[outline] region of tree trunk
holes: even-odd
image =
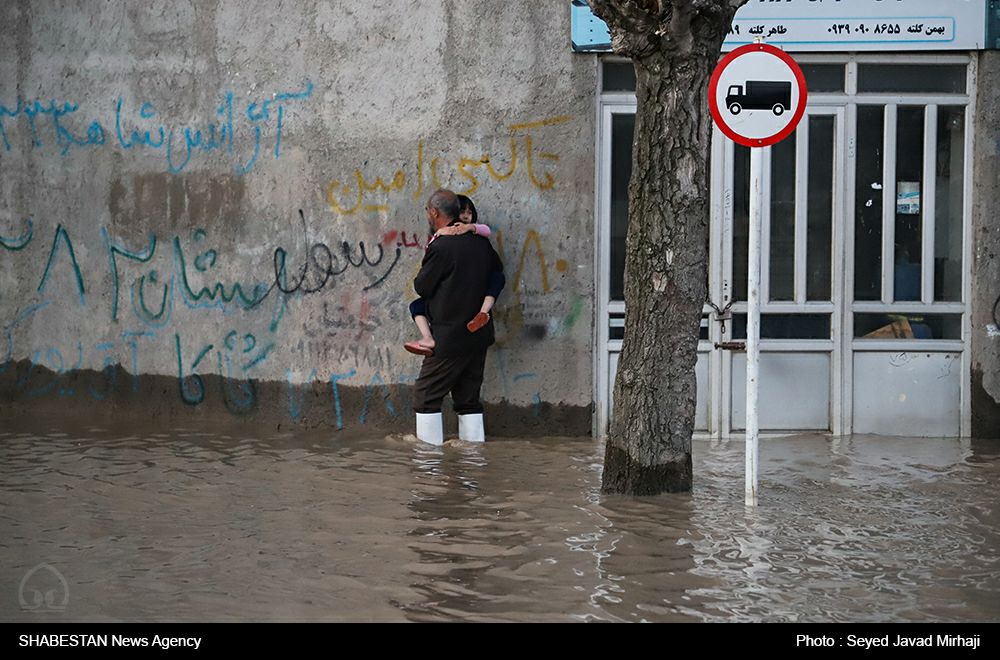
[[[708,159],[711,118],[707,108],[707,88],[715,61],[675,57],[659,52],[635,62],[638,97],[632,175],[629,188],[629,223],[626,242],[625,289],[626,310],[624,339],[614,390],[614,415],[606,450],[602,490],[608,493],[651,494],[692,488],[691,440],[695,416],[696,394],[695,364],[702,310],[707,294],[709,202]]]
[[[632,58],[637,73],[637,109],[633,148],[633,167],[629,190],[629,223],[626,241],[625,286],[625,333],[614,389],[614,412],[606,449],[602,492],[641,495],[690,490],[692,481],[691,444],[695,415],[697,347],[702,310],[707,296],[709,204],[708,160],[712,122],[707,103],[708,84],[735,12],[748,0],[587,0],[596,15],[608,22],[614,51]]]

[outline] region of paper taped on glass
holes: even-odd
[[[915,215],[920,213],[920,182],[897,182],[897,197],[896,210],[897,214]]]

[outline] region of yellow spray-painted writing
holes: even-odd
[[[496,168],[491,154],[484,154],[478,157],[462,156],[449,173],[447,182],[458,188],[459,183],[465,187],[455,191],[461,194],[472,195],[479,189],[484,181],[509,182],[520,169],[526,172],[528,182],[539,191],[549,191],[557,185],[557,179],[551,171],[538,172],[535,165],[538,159],[558,163],[560,156],[555,153],[536,150],[535,139],[527,132],[572,121],[572,116],[564,115],[510,126],[508,165]],[[352,216],[358,213],[390,213],[390,195],[413,187],[413,199],[420,199],[428,188],[435,189],[443,187],[439,169],[440,157],[432,157],[427,165],[424,140],[417,142],[416,159],[413,176],[408,176],[406,167],[397,169],[388,181],[380,174],[365,173],[362,169],[356,169],[347,181],[333,180],[327,185],[326,196],[332,210],[339,216]],[[424,185],[428,175],[431,188]]]

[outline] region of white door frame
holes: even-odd
[[[611,313],[624,314],[624,301],[609,301],[610,281],[610,241],[611,179],[610,175],[612,138],[612,119],[615,114],[635,114],[637,105],[634,94],[603,95],[598,108],[599,115],[597,144],[599,149],[598,162],[598,177],[595,232],[597,285],[596,339],[597,355],[594,377],[595,424],[593,436],[604,437],[607,432],[609,420],[609,405],[613,389],[610,377],[611,353],[621,351],[621,340],[610,340],[609,321]]]
[[[834,197],[832,298],[831,431],[835,436],[853,433],[854,352],[862,350],[961,352],[961,434],[966,437],[971,429],[971,303],[973,262],[971,228],[974,199],[974,125],[977,76],[976,58],[965,54],[830,54],[800,54],[796,59],[803,63],[845,64],[844,92],[810,94],[807,111],[813,114],[834,114],[840,134],[836,135],[835,176],[839,176]],[[854,213],[855,198],[857,109],[859,104],[965,106],[965,146],[963,179],[962,258],[962,301],[958,303],[890,303],[894,312],[963,313],[961,340],[866,340],[860,345],[854,338],[854,312],[889,310],[889,303],[860,303],[853,301]],[[614,386],[610,381],[611,352],[620,351],[622,341],[609,339],[609,314],[624,314],[624,302],[609,302],[610,272],[610,186],[611,120],[614,114],[634,114],[637,107],[634,92],[600,94],[596,112],[595,217],[594,233],[596,285],[594,384],[594,436],[605,436],[609,419],[608,403]],[[709,292],[711,301],[719,301],[731,294],[732,283],[723,278],[723,264],[732,261],[732,169],[721,164],[732,162],[733,144],[713,130],[710,178],[710,269]],[[858,94],[858,66],[867,63],[894,64],[967,64],[966,94]],[[725,437],[731,427],[730,406],[726,393],[730,392],[731,354],[711,348],[720,335],[712,313],[709,324],[709,341],[699,341],[699,355],[709,352],[709,432],[712,437]],[[783,348],[783,344],[762,342],[762,350]],[[925,299],[928,284],[926,271],[923,276]],[[883,277],[892,278],[891,268],[885,268]],[[887,205],[896,203],[887,197]]]
[[[769,302],[770,270],[770,213],[771,147],[764,148],[763,158],[763,193],[761,285],[761,313],[822,313],[831,315],[830,339],[797,339],[789,340],[762,339],[761,352],[830,353],[829,412],[830,431],[836,435],[841,432],[840,406],[843,395],[842,371],[843,359],[842,317],[843,305],[836,302],[843,299],[845,200],[846,111],[843,105],[810,105],[794,134],[796,142],[795,267],[794,302]],[[831,302],[806,302],[806,225],[808,182],[807,176],[809,117],[826,116],[834,118],[834,137],[831,234]],[[715,131],[713,138],[712,165],[712,183],[713,197],[712,218],[710,291],[713,301],[721,308],[731,300],[733,283],[734,173],[735,144]],[[713,437],[726,437],[743,428],[741,420],[731,420],[732,372],[733,355],[730,351],[712,350],[712,389]],[[733,339],[731,335],[724,337],[720,334],[721,324],[715,322],[713,315],[711,342]],[[739,315],[747,313],[747,302],[733,303],[732,312]]]

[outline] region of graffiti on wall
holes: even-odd
[[[232,414],[248,414],[259,407],[258,376],[262,371],[288,373],[288,416],[298,420],[307,404],[295,382],[323,383],[338,429],[355,420],[364,425],[376,409],[393,418],[410,408],[408,384],[415,380],[420,365],[372,339],[388,321],[408,323],[401,297],[412,295],[410,281],[431,236],[403,228],[380,231],[376,240],[355,240],[334,227],[319,238],[304,209],[289,214],[288,231],[269,238],[267,262],[235,262],[244,228],[256,225],[241,216],[247,174],[265,154],[279,158],[286,109],[311,97],[313,86],[236,106],[232,92],[224,93],[214,120],[200,126],[171,124],[154,104],[117,98],[111,119],[91,115],[77,103],[16,100],[12,106],[0,105],[0,154],[23,148],[66,156],[75,150],[111,148],[160,158],[164,170],[113,182],[109,200],[110,222],[93,230],[73,224],[28,217],[0,228],[0,256],[30,298],[17,302],[0,293],[11,315],[0,323],[0,375],[21,355],[30,363],[17,374],[14,389],[25,397],[87,397],[99,402],[126,388],[138,392],[140,374],[153,372],[153,365],[174,365],[179,399],[189,407],[220,400]],[[519,339],[540,340],[561,335],[581,316],[582,298],[572,300],[569,312],[554,322],[552,303],[545,300],[569,268],[567,260],[551,256],[541,228],[517,232],[495,231],[495,243],[508,268],[508,295],[497,309],[499,349],[495,352],[504,398],[527,395],[539,409],[541,384],[538,374],[507,369],[507,352]],[[561,116],[510,126],[509,150],[448,163],[445,179],[462,181],[459,191],[470,195],[488,182],[517,185],[541,195],[556,186],[558,154],[539,148],[541,129],[571,120]],[[390,209],[392,192],[417,198],[442,185],[442,157],[429,157],[427,145],[419,140],[412,171],[397,170],[387,182],[375,174],[356,170],[350,187],[333,181],[322,193],[339,216]],[[73,314],[107,318],[99,340],[64,334],[58,339],[44,329],[71,319]],[[287,330],[287,310],[290,302],[314,306],[319,333]],[[218,156],[227,157],[232,174],[212,177],[190,172],[193,165]],[[294,371],[274,362],[291,354],[309,355],[332,368],[306,364]],[[346,410],[341,391],[349,386],[365,392],[357,409]],[[58,376],[96,366],[99,371],[68,381]],[[391,315],[372,301],[375,294],[381,304],[400,305]],[[211,323],[189,321],[203,314],[213,315]],[[158,229],[138,234],[137,226]]]
[[[507,151],[502,154],[465,155],[443,165],[439,156],[429,157],[424,140],[418,140],[412,165],[397,169],[390,175],[356,169],[344,180],[337,179],[330,181],[326,189],[326,198],[335,215],[343,217],[367,213],[389,214],[392,210],[391,200],[408,194],[415,200],[436,189],[452,186],[457,193],[472,196],[485,181],[527,184],[541,193],[553,189],[557,182],[553,173],[547,170],[539,171],[537,161],[557,162],[560,158],[557,153],[539,150],[535,143],[537,130],[571,121],[573,117],[567,115],[511,125]],[[514,178],[523,172],[523,180]]]
[[[0,236],[3,251],[22,254],[36,262],[38,299],[17,312],[12,320],[3,325],[0,374],[10,367],[16,355],[26,354],[23,346],[17,346],[17,338],[28,342],[29,367],[18,376],[14,388],[26,397],[87,395],[99,402],[127,383],[119,383],[117,364],[128,364],[134,391],[139,387],[136,375],[148,371],[149,361],[168,352],[176,365],[179,398],[186,404],[197,407],[209,396],[204,376],[219,375],[221,401],[234,415],[253,411],[258,405],[255,377],[257,369],[271,358],[282,337],[281,324],[289,301],[321,289],[316,281],[307,292],[291,286],[276,287],[260,281],[232,282],[210,275],[222,258],[216,249],[207,247],[209,233],[197,228],[190,237],[160,237],[152,232],[143,246],[130,246],[111,234],[107,226],[99,229],[104,243],[104,268],[88,274],[79,261],[72,233],[59,223],[49,241],[40,241],[33,221],[28,219],[18,236]],[[50,340],[48,332],[34,332],[68,311],[58,291],[68,292],[83,313],[93,314],[94,298],[109,300],[108,323],[121,329],[103,334],[102,341],[70,340],[68,348]],[[359,414],[362,424],[373,406],[383,404],[394,417],[396,408],[387,383],[400,380],[378,371],[364,386],[371,390]],[[363,330],[373,329],[380,319],[363,297],[358,318],[338,319],[341,309],[324,299],[323,323],[340,328],[351,324]],[[220,321],[207,327],[222,327],[217,336],[197,338],[185,331],[188,317],[176,317],[179,309],[216,314]],[[57,386],[58,377],[96,362],[102,365],[98,375],[77,386]],[[358,374],[355,369],[330,375],[339,426],[344,425],[337,386]],[[363,259],[360,247],[356,251],[345,248],[345,264],[356,270],[379,265],[379,259]],[[109,282],[108,296],[94,296],[93,282]],[[323,286],[331,270],[321,258]],[[191,279],[198,276],[209,277],[208,284],[193,285]],[[56,375],[46,377],[38,367],[44,367]],[[389,273],[379,273],[375,282],[383,282]],[[344,293],[342,299],[350,304],[350,294]],[[64,287],[49,286],[60,279]],[[416,375],[404,372],[402,380]]]
[[[150,101],[131,101],[122,95],[116,99],[111,118],[99,118],[103,111],[98,108],[81,108],[80,103],[62,100],[30,100],[19,97],[10,105],[0,104],[0,148],[10,153],[14,133],[20,130],[30,136],[30,150],[44,152],[49,151],[65,156],[74,150],[112,148],[152,155],[161,160],[167,172],[179,174],[202,156],[216,153],[224,155],[237,176],[250,172],[265,153],[271,153],[275,159],[280,158],[286,108],[309,98],[314,90],[311,82],[298,89],[275,92],[270,96],[237,103],[231,89],[222,95],[211,119],[200,125],[179,125],[172,122]],[[265,134],[274,137],[265,145]]]
[[[325,376],[339,429],[347,423],[339,390],[344,386],[364,387],[366,394],[357,419],[363,424],[373,407],[380,406],[392,417],[407,409],[403,387],[394,396],[388,384],[411,382],[419,366],[392,356],[391,348],[374,345],[367,341],[384,322],[382,313],[373,307],[367,293],[385,283],[401,258],[398,246],[391,259],[384,251],[369,257],[363,243],[340,242],[342,259],[332,266],[328,244],[312,241],[301,268],[283,267],[279,258],[273,273],[236,280],[212,273],[223,265],[224,257],[211,243],[209,230],[198,228],[186,236],[149,234],[142,244],[131,244],[101,226],[102,251],[90,260],[105,265],[92,271],[85,268],[72,232],[60,223],[43,237],[30,217],[17,232],[0,235],[0,245],[5,253],[23,256],[35,265],[30,288],[38,295],[1,328],[0,374],[17,355],[29,355],[30,367],[18,377],[14,388],[28,398],[47,396],[88,396],[100,402],[122,387],[138,388],[137,374],[150,371],[150,363],[167,353],[176,366],[179,399],[194,407],[215,396],[235,415],[255,411],[259,396],[255,383],[259,368],[271,360],[286,334],[281,329],[288,302],[331,288],[332,278],[354,273],[338,297],[325,296],[320,300],[322,328],[328,338],[340,338],[325,350],[325,362],[354,365]],[[539,299],[536,306],[523,298],[529,289],[542,296],[553,290],[552,275],[540,235],[532,230],[511,251],[511,263],[516,265],[509,288],[515,298],[500,307],[497,314],[501,346],[511,343],[512,333],[537,341],[558,333],[552,326],[539,332],[532,319],[553,312]],[[71,340],[68,346],[46,338],[47,332],[22,332],[28,328],[42,328],[67,312],[66,302],[88,315],[105,311],[108,324],[119,329],[102,334],[101,341]],[[188,317],[179,313],[216,313],[222,326],[217,335],[205,337],[185,331]],[[533,400],[539,397],[535,374],[503,374],[504,396],[529,386]],[[58,386],[58,377],[96,363],[101,365],[99,372],[74,386]],[[288,410],[293,419],[302,409],[290,387]],[[218,390],[210,393],[205,375],[220,376]],[[132,381],[122,381],[117,365],[126,366]],[[16,337],[32,342],[27,351],[16,345]],[[304,354],[317,354],[319,346],[303,346]],[[569,318],[575,321],[580,312],[578,300]],[[366,379],[359,376],[361,366],[374,374]],[[498,232],[498,247],[504,250],[504,236]],[[40,366],[56,374],[44,376]],[[94,290],[105,282],[107,291]]]
[[[306,295],[320,292],[335,278],[352,269],[357,270],[376,269],[381,274],[362,288],[367,291],[382,284],[394,270],[403,251],[397,246],[391,261],[388,265],[383,264],[386,255],[382,243],[376,242],[370,249],[363,240],[354,244],[342,240],[335,249],[320,240],[309,243],[307,224],[303,210],[298,210],[302,225],[303,241],[307,244],[306,257],[299,268],[290,276],[287,267],[288,250],[284,247],[276,247],[273,253],[274,278],[271,286],[261,299],[276,289],[283,294],[297,294]]]

